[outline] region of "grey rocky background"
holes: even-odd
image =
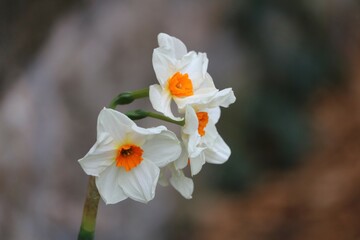
[[[100,1],[68,2],[53,1],[53,5],[44,1],[38,1],[31,4],[23,1],[3,3],[3,19],[1,55],[0,150],[1,155],[0,168],[0,234],[2,239],[74,239],[79,227],[87,182],[87,178],[77,162],[89,149],[95,141],[97,113],[119,92],[146,87],[156,81],[151,62],[152,50],[157,46],[156,37],[160,31],[175,35],[186,43],[189,49],[207,52],[210,59],[209,69],[216,81],[218,87],[222,88],[231,84],[230,76],[241,59],[234,54],[235,48],[230,33],[216,25],[220,20],[227,2],[190,2],[157,0],[150,4],[142,1]],[[169,221],[177,203],[185,202],[174,190],[159,187],[154,201],[146,205],[140,204],[129,200],[113,206],[100,206],[96,233],[97,239],[164,239],[164,227]],[[147,101],[141,100],[132,107],[151,107]],[[153,121],[142,121],[143,126],[155,125],[160,123]]]
[[[355,89],[359,59],[359,4],[354,0],[309,1],[265,0],[186,1],[178,0],[131,1],[99,0],[1,0],[0,5],[0,239],[12,240],[75,239],[79,228],[88,178],[77,162],[95,142],[97,114],[119,92],[142,88],[156,82],[151,62],[152,50],[157,46],[156,37],[159,32],[164,32],[182,39],[189,49],[208,53],[209,70],[218,88],[233,87],[238,101],[229,109],[224,110],[218,129],[233,151],[231,159],[222,166],[205,166],[200,175],[195,177],[194,200],[184,200],[174,189],[158,187],[155,199],[147,205],[128,200],[115,205],[106,206],[101,202],[98,217],[96,239],[158,240],[165,239],[219,239],[223,236],[234,239],[319,239],[331,239],[325,236],[345,236],[341,230],[336,230],[338,234],[323,234],[316,228],[317,218],[311,215],[302,215],[306,202],[295,196],[308,196],[300,190],[286,198],[280,198],[306,179],[318,179],[317,175],[329,161],[327,154],[314,160],[308,150],[329,146],[347,146],[347,142],[335,141],[322,132],[348,133],[354,130],[343,130],[348,124],[342,119],[327,127],[339,111],[320,99],[325,95],[331,99],[334,89],[347,96],[351,96],[343,85],[350,81],[350,89]],[[304,163],[311,170],[309,175],[296,174],[292,177],[281,171],[299,167]],[[353,189],[347,174],[340,174],[332,178],[346,184],[342,189]],[[323,108],[330,113],[321,121],[314,121],[313,116]],[[334,214],[330,226],[343,216],[351,213],[341,209]],[[131,108],[151,108],[147,100],[138,100]],[[345,218],[344,225],[352,227],[357,234],[356,218]],[[256,201],[283,199],[274,208]],[[139,122],[141,126],[155,126],[160,122],[146,119]],[[334,162],[346,167],[339,155]],[[288,190],[273,186],[274,179]],[[350,200],[357,210],[358,203],[353,195]],[[352,176],[358,176],[357,168],[353,168]],[[310,227],[312,235],[302,235]],[[351,104],[356,107],[357,98],[353,97]],[[126,106],[118,109],[125,111],[131,109]],[[288,203],[296,200],[292,209]],[[339,109],[346,109],[346,102]],[[320,192],[331,189],[323,187]],[[359,216],[355,210],[352,214]],[[248,228],[246,224],[256,227]]]

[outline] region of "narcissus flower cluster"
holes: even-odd
[[[219,134],[215,126],[220,117],[220,107],[226,107],[235,102],[236,98],[231,88],[220,90],[216,88],[210,75],[207,71],[208,59],[205,53],[188,52],[183,42],[176,38],[160,32],[158,36],[159,47],[154,49],[152,61],[158,84],[151,85],[145,94],[135,94],[141,97],[148,96],[153,108],[164,115],[139,111],[130,114],[124,114],[113,109],[105,108],[99,114],[97,126],[97,141],[90,150],[79,162],[82,167],[87,174],[95,177],[96,185],[101,196],[106,204],[113,204],[128,198],[145,203],[154,198],[157,184],[166,185],[171,185],[184,197],[188,199],[192,197],[194,186],[193,179],[184,175],[184,169],[189,167],[191,176],[198,174],[206,162],[214,164],[221,164],[228,160],[231,153],[230,149]],[[139,119],[147,116],[154,117],[181,125],[181,142],[176,135],[163,126],[151,128],[142,128],[136,125],[132,119]],[[123,95],[119,95],[118,102],[114,101],[111,106],[114,107],[122,102],[131,103],[134,99],[121,99]],[[175,102],[177,113],[173,112],[171,108],[171,102]],[[133,96],[128,91],[125,96]]]

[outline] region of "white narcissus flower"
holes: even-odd
[[[163,126],[147,129],[139,127],[130,119],[126,115],[111,109],[104,108],[99,114],[97,126],[97,141],[90,150],[79,162],[86,173],[96,177],[96,185],[101,196],[106,204],[113,204],[128,198],[145,203],[153,199],[155,194],[155,189],[159,178],[160,168],[165,166],[178,158],[181,153],[181,146],[175,134],[169,131]]]
[[[180,113],[184,113],[186,105],[206,104],[210,102],[214,102],[214,99],[219,99],[218,106],[223,106],[222,102],[227,100],[220,100],[229,96],[228,92],[233,90],[229,89],[225,89],[221,91],[215,88],[212,78],[207,72],[208,63],[208,59],[205,53],[197,53],[193,51],[187,52],[187,49],[183,42],[176,38],[163,33],[159,33],[158,38],[159,47],[153,50],[153,66],[159,84],[151,85],[149,91],[149,97],[154,109],[175,120],[180,120],[181,118],[175,117],[171,110],[171,101],[174,100]]]
[[[215,126],[220,116],[220,107],[210,108],[196,109],[190,106],[187,106],[185,116],[185,124],[182,130],[182,138],[187,149],[188,159],[183,157],[174,162],[176,169],[183,169],[190,163],[191,174],[195,175],[200,172],[201,168],[206,162],[214,164],[221,164],[228,160],[231,153],[230,149],[219,134]]]

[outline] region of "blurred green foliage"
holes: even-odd
[[[342,72],[341,60],[336,46],[332,43],[330,23],[322,21],[325,16],[314,14],[310,5],[305,5],[302,1],[268,0],[234,1],[234,7],[227,20],[237,35],[239,43],[244,44],[249,55],[245,59],[256,59],[250,64],[250,76],[257,76],[253,79],[246,79],[245,89],[237,89],[237,103],[229,109],[224,111],[223,117],[226,118],[226,123],[220,121],[219,126],[223,131],[232,150],[231,160],[220,169],[217,182],[221,189],[236,190],[236,191],[245,189],[261,177],[264,172],[270,169],[288,169],[299,164],[312,145],[313,134],[310,127],[308,111],[309,101],[316,90],[340,83]],[[243,81],[243,79],[234,79],[234,81]]]

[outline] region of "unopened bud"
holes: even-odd
[[[145,118],[148,116],[148,112],[138,109],[139,110],[131,111],[127,112],[126,114],[129,118],[133,120],[137,120]]]
[[[132,93],[133,92],[125,92],[120,94],[119,94],[116,99],[115,104],[117,105],[121,105],[128,104],[134,101],[135,99]]]

